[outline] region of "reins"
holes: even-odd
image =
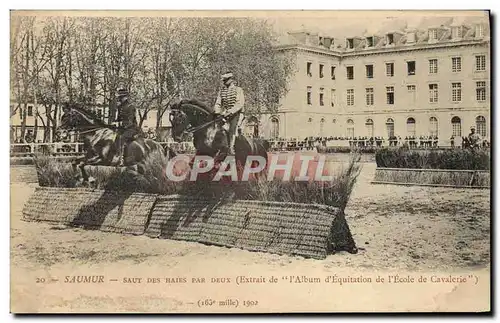
[[[194,133],[207,127],[218,122],[223,119],[223,117],[219,117],[214,119],[197,126],[191,126],[184,130],[185,133]],[[191,104],[187,103],[186,106],[190,106],[190,107],[207,115],[211,115],[209,114],[211,113],[202,108],[194,104]],[[177,109],[180,110],[182,109]]]

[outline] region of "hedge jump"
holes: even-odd
[[[332,207],[308,204],[238,200],[226,201],[219,201],[175,195],[161,196],[149,194],[70,188],[38,187],[28,201],[23,210],[23,220],[28,221],[42,221],[99,230],[139,235],[144,234],[152,238],[158,238],[189,241],[213,245],[238,248],[247,250],[301,256],[309,258],[322,259],[336,251],[343,250],[353,253],[358,252],[342,210]]]
[[[157,196],[148,194],[72,188],[38,187],[23,208],[23,219],[27,221],[41,221],[110,232],[139,235],[144,234],[145,228],[151,210]]]
[[[398,168],[386,168],[378,167],[376,170],[374,180],[370,183],[377,184],[410,185],[439,187],[462,188],[479,188],[483,189],[490,188],[490,172],[487,170],[466,170],[444,169],[420,169]]]

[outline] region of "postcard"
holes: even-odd
[[[12,10],[11,15],[10,61],[11,313],[271,313],[490,312],[491,260],[490,142],[492,138],[490,11],[46,11]]]

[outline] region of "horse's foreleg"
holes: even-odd
[[[74,175],[76,180],[79,180],[83,175],[80,171],[79,173],[77,168],[80,168],[83,163],[85,159],[86,158],[77,158],[79,159],[75,159],[71,164],[72,164],[72,169],[75,175]]]
[[[94,182],[94,178],[90,177],[87,173],[85,169],[86,166],[89,165],[97,165],[102,162],[102,160],[101,156],[95,156],[85,161],[87,162],[83,162],[79,165],[82,175],[83,179],[83,183],[85,184],[90,182]]]

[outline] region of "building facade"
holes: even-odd
[[[296,71],[289,84],[287,95],[281,99],[278,113],[262,115],[258,121],[260,135],[267,138],[296,138],[300,140],[310,136],[331,137],[401,137],[438,136],[440,145],[449,145],[452,136],[457,141],[460,137],[468,135],[471,127],[475,127],[478,133],[486,138],[490,138],[490,43],[488,18],[424,20],[419,26],[388,30],[340,39],[302,31],[289,34],[289,43],[280,45],[277,50],[291,53],[295,59]],[[248,125],[251,133],[255,127],[256,118],[249,118],[253,125]]]

